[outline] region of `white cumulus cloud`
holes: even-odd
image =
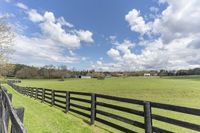
[[[17,35],[15,39],[14,45],[14,49],[16,49],[15,53],[12,56],[12,61],[16,63],[23,63],[31,65],[36,64],[42,64],[40,65],[59,63],[74,63],[79,61],[80,60],[79,57],[72,55],[66,55],[65,50],[57,45],[55,42],[50,39],[47,39],[35,37],[28,37],[21,35]]]
[[[114,71],[118,70],[125,71],[150,69],[185,69],[197,67],[200,67],[200,29],[197,27],[200,27],[200,0],[181,0],[177,1],[171,0],[159,0],[160,4],[167,3],[167,7],[162,12],[158,13],[157,7],[151,8],[152,11],[156,12],[156,16],[153,20],[145,22],[145,21],[138,10],[132,9],[125,17],[125,19],[128,23],[132,31],[137,32],[141,34],[138,38],[142,37],[146,34],[150,35],[142,39],[138,39],[138,43],[132,43],[131,41],[125,40],[120,43],[116,41],[116,37],[110,41],[113,43],[112,48],[107,52],[108,56],[114,61],[109,63],[102,62],[102,64],[94,65],[98,70],[102,70],[107,71],[108,69]],[[135,50],[137,50],[140,49],[140,52],[136,53]],[[119,58],[120,56],[120,60],[116,60]]]
[[[40,22],[44,20],[43,16],[36,11],[38,10],[32,9],[27,12],[30,20],[33,22]]]
[[[125,20],[129,23],[129,27],[130,26],[132,31],[138,32],[142,34],[143,34],[149,31],[150,29],[150,28],[145,22],[142,16],[140,16],[140,11],[138,11],[135,9],[134,9],[130,11],[129,12],[125,17]]]
[[[16,6],[24,10],[28,15],[29,20],[37,24],[40,28],[43,34],[46,38],[50,38],[53,40],[65,45],[66,47],[70,49],[79,48],[81,44],[81,42],[91,43],[94,42],[93,37],[92,39],[93,34],[92,32],[88,30],[76,29],[67,29],[63,27],[65,26],[69,28],[74,28],[73,24],[70,23],[65,20],[63,16],[56,18],[56,17],[53,12],[47,11],[43,12],[45,13],[40,13],[35,9],[28,9],[28,8],[25,4],[21,3],[17,3],[17,5]]]
[[[81,41],[90,42],[88,43],[94,42],[93,38],[92,37],[93,33],[87,30],[86,31],[82,30],[78,30],[80,31],[77,31],[77,33]]]
[[[40,28],[40,31],[37,32],[30,36],[26,36],[23,32],[17,32],[16,34],[16,38],[14,42],[14,49],[16,49],[12,59],[14,63],[37,64],[43,64],[41,65],[47,64],[72,63],[76,63],[86,57],[81,57],[73,52],[73,50],[79,48],[82,42],[90,43],[94,42],[93,37],[92,39],[93,34],[90,30],[75,29],[73,25],[65,20],[63,16],[59,17],[56,17],[54,13],[49,11],[44,11],[43,13],[35,9],[28,8],[25,4],[21,3],[17,3],[17,7],[24,11],[27,16],[28,20],[30,20],[34,24]]]
[[[113,59],[116,60],[120,60],[120,54],[118,50],[112,48],[107,52],[108,56],[109,56]]]

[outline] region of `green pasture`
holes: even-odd
[[[170,104],[195,108],[200,108],[200,76],[191,76],[187,77],[185,76],[183,77],[161,77],[163,78],[155,77],[151,77],[147,78],[143,77],[114,78],[106,78],[105,80],[89,79],[65,79],[65,81],[53,80],[44,80],[38,79],[26,80],[22,80],[22,83],[17,84],[23,86],[39,87],[52,89],[77,91],[98,93],[123,97],[131,98],[135,99],[152,101],[161,103],[165,103]],[[195,116],[187,115],[180,113],[176,113],[172,111],[167,111],[159,109],[152,109],[153,113],[194,123],[199,124],[200,118]],[[155,126],[165,128],[175,132],[186,133],[193,133],[193,131],[178,127],[173,125],[160,122],[154,120],[153,123]],[[98,107],[99,109],[113,113],[124,117],[142,122],[144,121],[142,117],[121,112],[102,107]],[[105,102],[136,109],[139,110],[143,110],[143,107],[137,105],[125,104],[120,102],[116,102],[108,100],[101,100]],[[100,123],[96,122],[96,126],[92,126],[92,131],[97,128],[96,132],[101,129],[112,132],[117,132],[117,130],[111,128]],[[110,119],[111,121],[120,125],[127,128],[132,129],[138,132],[144,132],[144,130],[123,123],[116,120]],[[60,113],[54,112],[58,115],[65,115],[65,117],[70,117],[61,112]],[[105,116],[97,115],[98,117],[109,120]],[[36,106],[48,106],[46,105],[40,105],[40,103]],[[26,119],[31,119],[29,114]],[[74,103],[83,105],[84,104],[77,102]],[[27,104],[30,105],[30,104],[27,98]],[[60,129],[64,125],[59,125]],[[52,118],[45,122],[51,121]],[[22,106],[24,101],[22,101],[21,104]],[[40,113],[36,113],[42,115],[41,111]],[[87,123],[85,127],[88,127]],[[80,126],[82,127],[82,123]]]
[[[76,91],[91,92],[104,94],[118,96],[131,98],[135,99],[146,100],[163,103],[186,106],[191,107],[200,108],[200,77],[190,77],[186,78],[186,77],[181,78],[181,77],[177,78],[169,77],[158,78],[130,77],[128,78],[106,78],[105,80],[89,79],[66,79],[65,81],[53,80],[43,80],[39,79],[31,80],[22,80],[22,83],[18,85],[27,86],[40,87],[52,89],[63,90],[71,90]]]

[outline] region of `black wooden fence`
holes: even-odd
[[[111,120],[107,120],[101,117],[102,116],[108,117],[135,127],[142,129],[146,133],[150,133],[154,132],[159,133],[172,133],[173,131],[164,127],[159,127],[155,126],[153,122],[154,120],[166,123],[171,124],[188,129],[196,131],[200,131],[200,127],[199,123],[186,122],[186,121],[168,117],[153,113],[152,109],[159,109],[169,111],[177,112],[185,114],[189,114],[193,116],[200,116],[200,109],[197,109],[185,107],[171,105],[152,102],[136,100],[134,99],[124,98],[106,95],[82,92],[67,91],[59,90],[54,90],[41,88],[25,87],[18,86],[11,82],[7,83],[14,88],[18,92],[36,99],[40,99],[43,102],[45,102],[62,109],[66,112],[70,111],[90,119],[90,123],[94,125],[95,121],[99,122],[112,127],[123,132],[129,133],[133,133],[137,132],[133,129],[128,128],[130,127],[125,127]],[[113,111],[119,111],[127,113],[131,115],[135,115],[143,118],[142,122],[133,119],[129,117],[125,117],[118,114],[113,113]],[[113,102],[118,102],[126,104],[131,104],[142,107],[142,110],[135,109],[128,106],[121,106],[121,104],[113,104]],[[112,111],[105,111],[107,110],[100,107],[106,108],[114,110]],[[114,101],[110,103],[104,101],[105,100]]]
[[[7,91],[4,87],[0,85],[0,133],[8,133],[9,130],[12,133],[27,133],[26,129],[24,127],[23,122],[24,112],[24,108],[20,107],[21,108],[13,108],[11,103],[12,99],[12,95],[7,93]],[[11,122],[10,127],[9,125],[9,119]]]

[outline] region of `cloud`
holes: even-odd
[[[73,56],[77,55],[71,50],[69,50],[69,54],[72,56]]]
[[[64,63],[75,63],[79,61],[80,59],[80,58],[74,55],[67,56],[66,53],[65,49],[62,49],[64,48],[58,46],[55,42],[50,39],[47,39],[35,37],[29,37],[21,35],[17,35],[14,44],[14,49],[16,49],[16,50],[12,58],[13,63],[14,62],[17,61],[16,63],[34,64],[38,64],[39,63],[45,65],[45,64]]]
[[[10,0],[5,0],[5,2],[10,3],[12,1]]]
[[[125,17],[125,19],[128,23],[131,30],[135,32],[139,32],[143,39],[138,39],[137,43],[132,43],[131,41],[125,40],[122,43],[118,42],[116,38],[112,39],[111,42],[113,45],[111,49],[107,52],[108,56],[114,61],[107,63],[103,62],[100,64],[94,64],[93,67],[99,70],[105,71],[109,70],[114,71],[130,71],[135,70],[170,69],[185,69],[197,67],[200,67],[200,56],[199,52],[200,44],[200,29],[196,27],[200,27],[200,0],[193,0],[189,1],[185,0],[177,1],[167,0],[163,0],[159,3],[167,3],[167,7],[162,12],[158,13],[154,19],[150,21],[145,22],[139,11],[135,9],[131,10]],[[139,49],[141,49],[139,53],[134,52]],[[143,37],[146,33],[150,36]]]
[[[44,36],[49,37],[53,40],[63,44],[68,48],[79,48],[80,46],[80,41],[81,41],[79,37],[76,34],[68,33],[63,29],[61,24],[59,23],[54,23],[53,18],[50,18],[48,19],[42,23],[40,23],[40,27]]]
[[[0,13],[0,19],[7,19],[15,17],[15,14],[11,13],[2,13],[4,14]]]
[[[191,34],[195,34],[200,32],[199,28],[195,28],[200,26],[200,11],[199,7],[200,5],[200,1],[196,0],[192,0],[188,2],[187,0],[177,1],[168,1],[170,0],[166,1],[169,5],[162,13],[161,16],[161,18],[154,22],[154,27],[153,27],[155,31],[160,33],[162,38],[166,43],[176,38],[180,38],[189,36]]]
[[[125,40],[121,43],[117,42],[113,43],[117,45],[116,48],[117,49],[121,51],[122,53],[127,54],[131,53],[130,48],[131,48],[136,44],[133,43],[129,40]]]
[[[44,18],[46,21],[55,23],[56,19],[55,18],[54,13],[47,11],[44,13]]]
[[[199,52],[200,44],[200,29],[197,27],[200,27],[200,0],[183,0],[179,1],[165,0],[159,0],[159,3],[168,6],[163,11],[157,7],[151,7],[149,13],[144,16],[148,16],[152,19],[143,19],[149,17],[144,17],[140,11],[135,9],[130,10],[125,16],[125,20],[129,26],[131,31],[140,33],[139,37],[133,43],[131,40],[125,39],[122,41],[118,41],[116,36],[109,36],[112,44],[111,47],[106,53],[113,62],[104,62],[104,60],[98,60],[91,66],[95,69],[107,71],[122,71],[152,69],[176,69],[200,67],[200,56]],[[57,17],[53,12],[47,11],[41,12],[34,9],[26,9],[26,4],[24,7],[18,5],[18,7],[26,12],[30,21],[31,21],[39,27],[41,31],[40,36],[29,37],[19,34],[18,39],[18,43],[16,47],[18,51],[14,59],[20,60],[20,56],[24,61],[28,61],[26,57],[34,62],[45,60],[47,62],[64,62],[69,63],[76,62],[83,59],[74,53],[73,50],[79,48],[82,44],[82,42],[89,43],[93,43],[94,41],[92,32],[88,30],[76,29],[74,25],[65,20],[64,17]],[[20,42],[22,45],[18,46]]]
[[[110,57],[115,60],[121,60],[120,54],[118,50],[111,48],[107,53],[109,57]]]
[[[196,49],[200,49],[200,36],[198,36],[198,37],[194,39],[188,44],[188,48]]]
[[[84,42],[90,43],[94,42],[93,37],[92,39],[93,33],[88,30],[81,30],[71,29],[66,30],[63,26],[66,26],[72,29],[73,25],[69,23],[62,17],[61,17],[57,19],[54,14],[54,13],[47,11],[44,14],[44,15],[39,14],[36,10],[33,9],[28,12],[29,17],[32,22],[38,22],[41,30],[46,37],[49,37],[55,41],[56,41],[65,45],[66,47],[71,48],[79,48],[82,40]]]
[[[19,2],[15,5],[18,7],[25,10],[28,10],[28,7],[24,4],[20,2]]]
[[[27,12],[30,20],[33,22],[40,22],[44,20],[43,16],[36,11],[38,10],[32,9]]]
[[[50,64],[77,63],[82,60],[83,57],[81,57],[73,52],[73,50],[79,48],[82,42],[84,42],[90,43],[94,42],[93,37],[92,39],[93,34],[90,30],[75,29],[73,25],[65,20],[62,16],[57,18],[54,14],[54,13],[49,11],[45,11],[42,13],[38,11],[35,9],[30,9],[25,5],[22,3],[18,3],[16,6],[22,10],[24,11],[27,16],[28,20],[30,20],[35,25],[39,27],[40,31],[29,36],[24,35],[23,31],[21,32],[16,32],[16,38],[14,42],[14,49],[17,49],[16,50],[13,56],[12,61],[16,63],[35,64],[43,64],[41,65]]]
[[[98,65],[102,65],[102,61],[97,61],[96,64]]]
[[[135,9],[134,9],[130,11],[129,12],[125,17],[125,20],[129,23],[129,27],[130,26],[132,31],[138,32],[142,34],[143,34],[149,31],[150,29],[148,25],[146,24],[145,23],[145,22],[142,16],[140,16],[140,11],[138,11]]]
[[[87,30],[86,31],[82,30],[78,30],[80,31],[76,31],[81,41],[84,41],[90,43],[94,42],[93,38],[92,37],[93,33]]]
[[[73,24],[70,23],[65,20],[64,17],[60,17],[60,19],[59,17],[57,21],[59,21],[57,22],[64,26],[66,26],[70,28],[74,27]]]
[[[62,16],[58,18],[55,17],[54,13],[49,11],[45,11],[43,14],[38,12],[36,9],[28,9],[28,7],[22,3],[17,3],[17,5],[16,6],[22,9],[27,13],[29,20],[38,25],[39,25],[40,28],[43,34],[42,35],[47,38],[51,38],[52,40],[62,44],[66,47],[70,49],[80,48],[81,42],[91,43],[94,42],[93,37],[92,39],[93,34],[92,32],[88,30],[76,29],[70,29],[75,27],[70,23],[65,20]],[[67,28],[63,27],[66,26]]]
[[[149,8],[151,12],[157,13],[159,10],[159,8],[153,6]]]

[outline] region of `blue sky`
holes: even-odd
[[[198,8],[200,4],[197,0],[192,0],[189,2],[185,0],[176,1],[166,0],[103,0],[99,1],[95,0],[88,0],[84,1],[76,0],[55,1],[51,0],[39,1],[31,0],[27,1],[5,0],[0,0],[0,16],[7,16],[10,24],[13,28],[16,35],[15,41],[13,43],[15,51],[12,56],[11,62],[24,64],[41,66],[49,64],[58,65],[66,65],[71,68],[74,67],[77,69],[94,69],[104,71],[126,71],[150,69],[177,69],[199,67],[200,63],[199,48],[199,42],[200,30],[195,30],[199,23],[194,23],[188,20],[200,21],[199,17],[200,15]],[[191,14],[195,15],[188,17]]]

